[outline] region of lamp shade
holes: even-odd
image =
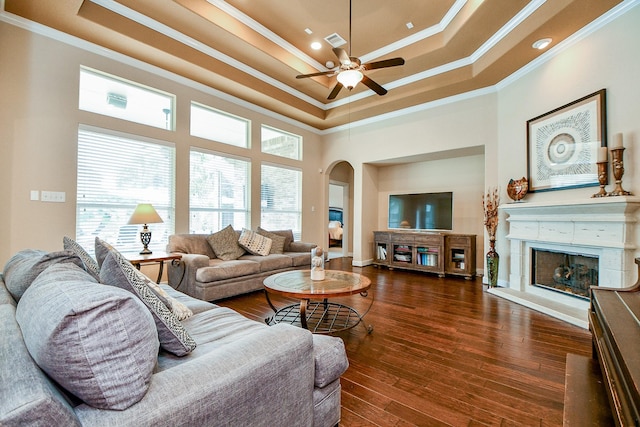
[[[347,70],[340,72],[337,76],[337,80],[345,87],[350,90],[352,89],[362,80],[363,76],[362,72],[356,69]]]
[[[130,218],[127,224],[139,224],[162,223],[163,221],[162,219],[158,214],[154,208],[151,204],[138,204]]]

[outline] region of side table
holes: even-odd
[[[155,253],[142,255],[137,253],[123,253],[123,256],[133,265],[139,270],[143,264],[150,264],[159,263],[159,271],[156,283],[160,283],[163,274],[164,264],[165,261],[170,261],[173,263],[178,263],[183,256],[179,254],[168,254],[164,252],[153,252]]]

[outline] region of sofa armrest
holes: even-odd
[[[75,411],[83,425],[111,425],[134,426],[143,425],[166,426],[188,425],[209,426],[227,425],[232,419],[234,425],[268,426],[281,425],[312,426],[313,422],[314,363],[312,334],[305,330],[284,324],[280,324],[259,330],[193,359],[153,375],[149,390],[142,400],[124,411],[107,411],[81,405]]]
[[[179,263],[169,263],[168,273],[168,282],[171,287],[188,295],[196,297],[195,290],[196,273],[199,268],[208,267],[211,259],[208,256],[199,254],[187,254],[181,253],[182,257]]]
[[[313,243],[297,241],[295,241],[290,243],[289,250],[291,252],[310,252],[313,248],[317,247],[317,244]]]

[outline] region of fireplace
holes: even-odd
[[[502,205],[498,208],[506,216],[507,244],[497,249],[505,263],[500,264],[499,287],[490,289],[492,293],[582,327],[588,328],[589,295],[587,289],[592,285],[621,288],[633,285],[638,278],[637,268],[633,259],[640,255],[640,198],[631,196],[575,199],[573,200],[511,203]],[[549,264],[547,271],[537,270],[532,267],[542,259],[543,264]]]
[[[590,296],[589,287],[598,285],[598,257],[571,253],[547,250],[533,248],[531,256],[532,265],[531,278],[531,285],[552,290],[588,300]]]

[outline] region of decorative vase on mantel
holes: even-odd
[[[495,250],[495,237],[491,237],[489,242],[490,244],[490,250],[487,252],[486,257],[488,284],[489,288],[497,287],[498,278],[499,262],[499,254]]]

